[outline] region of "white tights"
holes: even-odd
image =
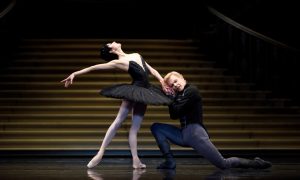
[[[129,133],[129,143],[132,156],[133,160],[133,168],[144,168],[147,166],[143,164],[140,162],[137,152],[137,132],[139,131],[141,123],[143,119],[147,106],[144,104],[131,102],[129,101],[123,100],[116,118],[107,131],[102,143],[102,144],[98,152],[88,164],[87,166],[88,168],[92,168],[96,166],[102,159],[105,150],[115,135],[118,129],[122,124],[128,115],[129,112],[132,111],[132,124]]]

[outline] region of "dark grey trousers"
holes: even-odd
[[[217,167],[221,169],[225,169],[233,167],[237,167],[240,163],[240,159],[236,157],[224,158],[210,140],[208,135],[205,129],[201,125],[197,124],[190,124],[183,128],[179,128],[175,126],[167,124],[158,123],[154,123],[151,127],[152,134],[153,134],[160,149],[163,154],[171,154],[170,146],[169,142],[180,146],[187,147],[191,147],[210,162]]]

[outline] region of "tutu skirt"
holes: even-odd
[[[152,105],[169,105],[172,101],[169,97],[164,94],[162,90],[158,87],[153,85],[149,85],[149,87],[144,87],[138,86],[131,84],[119,84],[111,86],[101,89],[100,94],[104,96],[109,97],[120,99],[124,99],[135,102]]]

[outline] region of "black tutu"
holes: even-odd
[[[100,94],[104,96],[109,97],[121,99],[125,99],[131,101],[136,102],[153,105],[168,105],[171,103],[171,99],[167,97],[159,87],[152,85],[146,88],[130,84],[118,84],[116,85],[104,88],[100,91]]]
[[[132,78],[132,83],[130,84],[118,84],[103,88],[100,92],[101,95],[108,97],[116,98],[121,99],[125,99],[131,101],[136,102],[153,105],[168,105],[172,102],[170,98],[164,94],[161,88],[160,88],[149,83],[149,81],[148,77],[149,71],[143,58],[141,56],[142,65],[143,63],[143,69],[138,63],[134,61],[130,61],[129,63],[129,67],[128,72]]]

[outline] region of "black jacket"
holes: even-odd
[[[180,119],[181,126],[184,127],[189,124],[196,123],[201,125],[205,128],[203,125],[202,101],[202,99],[199,91],[197,87],[189,84],[186,84],[183,91],[177,93],[172,104],[169,105],[169,111],[171,120],[172,119]]]

